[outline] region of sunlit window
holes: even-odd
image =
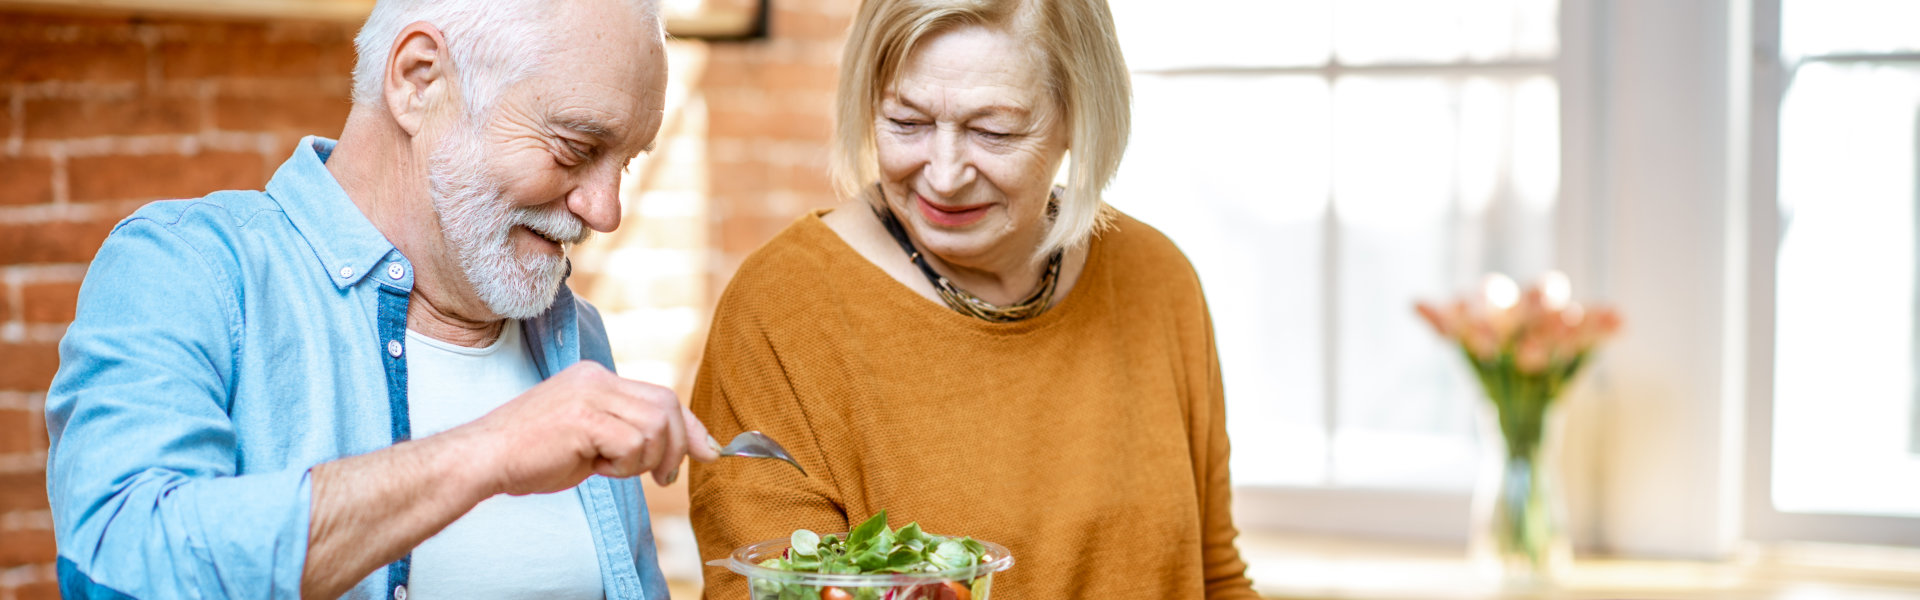
[[[1559,194],[1560,136],[1559,93],[1553,67],[1558,45],[1554,0],[1368,0],[1322,1],[1218,0],[1175,3],[1113,0],[1112,5],[1135,80],[1134,136],[1109,202],[1171,236],[1198,269],[1212,310],[1229,406],[1234,478],[1239,485],[1466,491],[1475,476],[1475,390],[1458,358],[1412,316],[1412,301],[1464,291],[1485,272],[1495,270],[1526,278],[1553,267],[1552,219]]]
[[[1777,268],[1772,501],[1781,512],[1920,516],[1920,405],[1916,405],[1916,280],[1917,221],[1920,102],[1920,42],[1913,25],[1920,22],[1920,4],[1904,0],[1788,0],[1782,7],[1784,61],[1795,69],[1781,107],[1779,193],[1782,231]]]

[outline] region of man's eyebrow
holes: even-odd
[[[619,139],[614,127],[603,121],[594,118],[569,115],[554,115],[548,119],[552,125],[572,131],[579,134],[591,137],[602,143],[610,143]],[[655,148],[655,143],[651,141],[640,149],[636,154],[651,154]]]
[[[556,115],[549,118],[549,122],[553,125],[604,141],[613,139],[615,135],[612,127],[601,121],[588,117],[583,117]]]

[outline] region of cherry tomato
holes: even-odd
[[[951,581],[944,583],[953,593],[957,600],[971,600],[971,595],[970,588],[965,584],[955,581]]]
[[[836,587],[829,586],[822,588],[820,594],[821,600],[853,600],[854,596],[847,592]]]

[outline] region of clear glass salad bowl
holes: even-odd
[[[788,538],[761,541],[736,549],[729,558],[710,561],[707,565],[723,567],[748,578],[753,600],[989,600],[993,575],[1012,567],[1014,559],[1005,547],[990,542],[978,541],[987,550],[981,563],[947,570],[909,573],[829,574],[789,571],[760,566],[761,562],[775,558],[786,558],[790,542]],[[846,538],[849,534],[840,532],[839,537]]]

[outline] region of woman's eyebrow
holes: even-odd
[[[1032,114],[1030,110],[1021,106],[1010,104],[993,104],[978,108],[962,116],[962,120],[968,120],[988,116],[1006,115],[1018,117],[1026,117]],[[896,93],[887,98],[901,105],[923,114],[931,114],[931,112],[904,96]]]

